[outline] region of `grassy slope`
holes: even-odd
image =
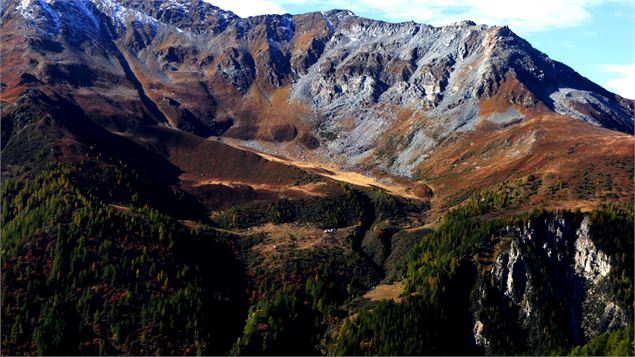
[[[417,170],[418,176],[434,189],[433,210],[438,217],[446,209],[462,202],[474,193],[492,188],[512,193],[517,190],[515,211],[520,212],[537,206],[555,209],[576,209],[589,210],[604,202],[629,202],[633,196],[633,163],[635,136],[600,128],[587,123],[554,114],[546,114],[506,128],[494,129],[485,125],[475,131],[446,140]],[[536,182],[533,188],[521,187],[533,178]]]

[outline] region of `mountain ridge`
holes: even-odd
[[[472,355],[633,354],[633,182],[634,168],[633,102],[609,92],[536,49],[506,27],[478,25],[468,20],[440,28],[412,22],[390,23],[361,18],[346,10],[242,18],[199,0],[8,0],[0,3],[1,192],[2,354],[127,355]]]
[[[205,2],[83,0],[73,1],[20,0],[6,3],[1,14],[5,36],[15,49],[4,47],[2,56],[13,67],[4,66],[1,99],[10,102],[28,87],[58,94],[79,106],[93,121],[118,134],[146,125],[169,126],[204,137],[226,137],[251,150],[286,157],[292,161],[334,165],[392,184],[417,181],[422,171],[443,162],[425,162],[429,157],[444,160],[433,154],[473,131],[503,130],[554,113],[599,126],[632,134],[634,103],[611,93],[583,77],[565,65],[550,59],[506,27],[478,25],[468,20],[440,28],[412,22],[390,23],[358,17],[346,9],[293,15],[265,15],[242,18]],[[460,182],[458,191],[474,189],[473,182]],[[497,185],[502,179],[491,175],[488,184]],[[541,150],[528,142],[527,152]],[[446,198],[457,192],[437,192]],[[25,62],[24,51],[33,58]],[[523,178],[513,173],[511,179]]]
[[[540,57],[547,58],[544,54],[535,50],[525,41],[518,37],[506,27],[490,27],[483,25],[477,26],[472,22],[466,21],[453,25],[441,27],[435,27],[411,22],[397,23],[388,23],[381,21],[360,18],[346,10],[334,10],[326,13],[318,12],[296,15],[263,15],[242,19],[230,12],[225,12],[210,4],[200,1],[190,3],[191,7],[203,11],[199,16],[205,19],[209,17],[220,19],[231,19],[228,21],[236,23],[239,28],[256,27],[264,20],[267,37],[266,41],[272,51],[277,50],[286,43],[294,39],[290,36],[295,36],[295,26],[294,22],[279,23],[295,18],[300,18],[321,16],[326,28],[335,34],[331,27],[335,24],[339,32],[341,27],[346,26],[346,19],[350,23],[344,29],[350,43],[359,40],[353,35],[363,28],[370,29],[371,37],[376,36],[378,31],[381,35],[386,36],[397,31],[409,30],[415,35],[422,29],[431,29],[442,32],[452,28],[473,28],[491,30],[496,33],[491,36],[497,40],[501,39],[508,43],[508,48],[521,47],[531,50]],[[183,13],[179,13],[187,6],[177,1],[156,2],[122,1],[125,7],[116,2],[97,0],[93,2],[76,1],[66,2],[60,0],[59,4],[82,4],[84,5],[73,10],[82,11],[84,15],[101,15],[90,12],[101,8],[112,11],[112,15],[100,14],[109,17],[114,17],[118,23],[115,29],[123,30],[119,25],[134,27],[133,23],[128,25],[120,23],[125,17],[134,15],[135,22],[144,19],[151,22],[155,25],[158,23],[173,26],[180,32],[184,31],[175,25],[180,20],[190,27],[198,24],[188,10]],[[55,20],[54,25],[59,22],[61,17],[51,8],[58,2],[48,2],[33,0],[25,0],[14,6],[22,16],[34,25],[34,21],[29,12],[39,8]],[[582,88],[587,87],[596,91],[603,95],[607,95],[611,93],[583,78]],[[184,18],[176,18],[168,16],[175,5],[179,5],[176,13],[181,15],[186,14]],[[84,22],[91,22],[93,27],[97,26],[98,20],[93,16],[89,16]],[[543,69],[528,67],[530,71],[538,71],[538,77],[544,77]],[[487,95],[491,95],[491,88],[475,88],[476,92],[485,91]],[[8,2],[3,12],[6,16],[12,3]],[[297,76],[298,70],[307,70],[300,68],[291,68]],[[176,54],[169,54],[168,59],[180,57]],[[83,21],[75,20],[67,26],[80,23]],[[89,3],[95,7],[90,10],[85,6]],[[235,35],[240,39],[245,34],[237,33]],[[287,34],[275,33],[275,30],[281,30]],[[496,47],[495,42],[484,46]],[[193,35],[198,28],[189,30]],[[50,32],[56,32],[49,29],[39,29]],[[346,14],[342,25],[342,14]],[[453,53],[451,57],[462,57]],[[420,47],[413,50],[421,51]],[[124,34],[119,34],[115,37],[120,37]],[[141,14],[146,17],[138,18]],[[211,27],[212,33],[216,29]],[[500,81],[504,77],[496,78]],[[567,66],[565,70],[571,70]],[[55,30],[59,30],[56,25]],[[82,28],[78,28],[80,33]],[[545,97],[540,99],[545,101]],[[554,63],[558,62],[548,60]],[[315,36],[312,40],[316,40]]]

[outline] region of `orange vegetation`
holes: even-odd
[[[623,133],[597,127],[582,121],[556,114],[548,114],[527,120],[517,125],[495,130],[483,127],[471,132],[454,135],[439,146],[418,168],[423,180],[433,188],[436,197],[432,201],[438,215],[443,213],[449,203],[456,204],[461,202],[460,196],[468,197],[469,193],[492,187],[499,184],[532,176],[541,181],[536,193],[527,199],[520,208],[529,209],[538,206],[553,208],[589,209],[605,202],[630,200],[633,196],[633,185],[632,178],[635,137]],[[588,185],[590,192],[586,195],[585,190]]]

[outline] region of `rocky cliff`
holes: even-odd
[[[632,307],[619,300],[614,293],[611,274],[616,275],[615,258],[597,246],[598,237],[590,233],[591,221],[589,215],[561,214],[551,214],[530,220],[523,226],[508,226],[503,235],[508,237],[501,245],[491,269],[475,287],[472,293],[475,297],[473,334],[476,345],[482,347],[488,354],[501,352],[495,348],[511,336],[520,336],[530,351],[540,354],[546,351],[545,336],[552,338],[560,334],[562,338],[580,344],[606,331],[625,328],[632,319]],[[498,312],[515,323],[506,333],[507,337],[501,335],[500,326],[488,328],[501,322],[486,308],[493,305],[499,305]]]

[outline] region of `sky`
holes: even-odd
[[[349,9],[359,16],[391,22],[412,21],[440,26],[468,19],[480,24],[495,25],[507,25],[516,33],[527,40],[536,48],[555,60],[565,63],[581,74],[606,88],[627,98],[635,99],[635,0],[419,0],[211,0],[206,1],[243,17],[262,14],[301,13],[334,9]]]

